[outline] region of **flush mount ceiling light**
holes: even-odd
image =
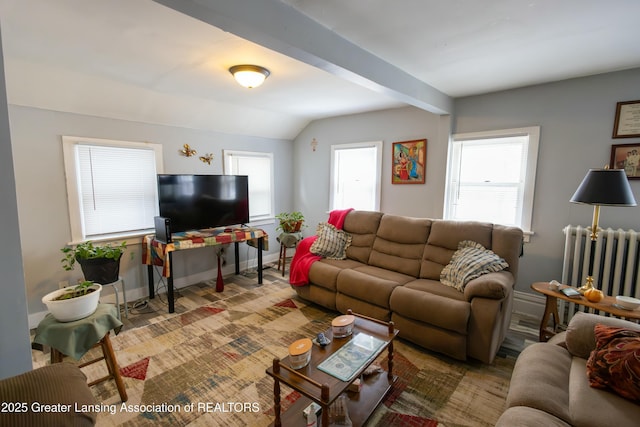
[[[270,74],[269,70],[263,67],[255,65],[237,65],[230,68],[229,71],[240,85],[247,88],[254,88],[260,86]]]

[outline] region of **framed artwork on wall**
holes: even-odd
[[[412,141],[394,142],[392,145],[392,184],[421,184],[425,183],[426,167],[426,153],[427,139],[421,139]]]
[[[613,133],[613,138],[623,138],[640,137],[640,100],[634,101],[617,102]]]
[[[640,142],[638,143],[626,144],[612,145],[611,155],[609,167],[613,169],[624,169],[628,179],[640,179]]]

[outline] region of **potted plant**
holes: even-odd
[[[101,285],[90,281],[83,281],[76,286],[72,286],[56,290],[44,296],[42,300],[55,319],[61,322],[68,322],[78,320],[93,314],[97,308],[102,287]]]
[[[65,270],[69,271],[73,269],[77,261],[80,264],[85,280],[103,284],[113,283],[118,280],[120,261],[122,255],[126,247],[126,242],[116,245],[107,244],[103,245],[95,245],[90,241],[73,246],[66,246],[60,250],[65,254],[61,262]]]
[[[279,220],[279,224],[275,231],[280,230],[283,232],[290,233],[299,232],[303,225],[305,220],[304,215],[300,212],[297,211],[293,212],[284,212],[279,214],[274,217]]]

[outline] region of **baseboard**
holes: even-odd
[[[178,289],[198,283],[217,279],[217,266],[216,268],[195,274],[179,278],[174,280],[174,289]],[[128,285],[126,291],[127,301],[129,305],[134,301],[140,300],[148,297],[148,286],[146,280],[143,285],[132,289]],[[44,318],[49,311],[45,311],[29,314],[28,319],[29,328],[34,330]],[[257,268],[257,261],[254,259],[241,262],[239,271],[254,270]],[[110,288],[99,297],[102,303],[115,303],[115,295]],[[235,264],[222,266],[222,272],[224,276],[235,275]],[[278,262],[278,254],[272,254],[263,256],[263,267],[268,263]],[[120,291],[120,300],[123,304],[123,295]]]
[[[546,300],[544,296],[520,291],[514,291],[514,299],[513,312],[541,319],[544,313],[545,302]]]

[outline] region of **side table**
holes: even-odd
[[[65,356],[70,356],[77,360],[81,359],[91,348],[101,346],[103,356],[77,365],[81,368],[103,360],[105,361],[109,374],[88,384],[90,386],[112,379],[115,381],[121,399],[124,403],[128,398],[111,343],[109,336],[112,329],[117,335],[122,327],[122,322],[117,318],[118,308],[112,304],[99,304],[95,312],[86,318],[70,322],[58,322],[49,312],[39,324],[36,331],[34,342],[40,344],[49,346],[51,350],[51,364],[61,362]]]
[[[577,298],[572,298],[568,297],[559,291],[549,289],[549,282],[537,282],[530,285],[533,290],[546,296],[545,311],[540,325],[539,336],[540,341],[547,341],[556,334],[559,319],[558,306],[558,299],[563,300],[604,312],[620,318],[633,319],[640,320],[640,310],[626,310],[615,307],[616,299],[610,296],[606,296],[600,301],[596,303],[588,301],[584,296]],[[561,285],[560,289],[570,287],[567,285]],[[551,320],[552,326],[548,327]]]
[[[296,247],[298,243],[302,238],[302,233],[300,232],[289,233],[283,232],[275,239],[281,244],[279,257],[278,262],[278,271],[282,265],[282,276],[284,276],[286,268],[286,260],[288,259],[286,253],[288,248],[290,249]]]

